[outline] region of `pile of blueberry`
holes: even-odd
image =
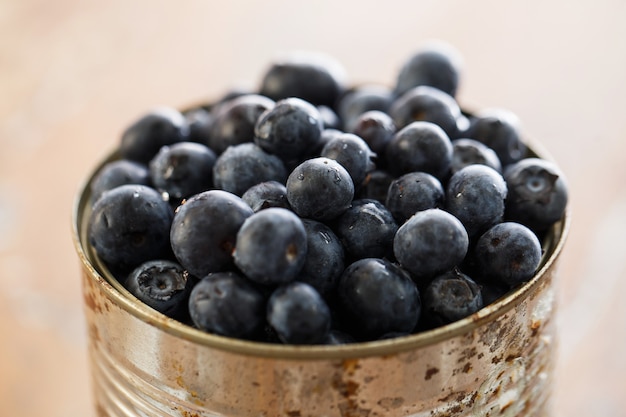
[[[169,317],[211,333],[262,342],[294,344],[339,344],[392,338],[442,326],[472,314],[533,277],[542,257],[542,242],[552,225],[564,216],[568,193],[562,173],[552,162],[530,156],[515,116],[501,108],[465,114],[455,98],[461,72],[456,50],[435,43],[416,51],[401,67],[394,84],[348,86],[337,62],[328,57],[295,54],[270,65],[263,75],[258,91],[230,91],[220,100],[181,111],[161,107],[141,116],[123,132],[116,159],[104,165],[91,182],[92,205],[88,221],[88,241],[115,278],[139,300]]]

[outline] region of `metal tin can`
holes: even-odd
[[[569,224],[569,215],[555,224],[545,241],[543,263],[534,278],[516,290],[467,318],[439,328],[410,336],[380,341],[336,346],[298,346],[274,345],[237,340],[206,333],[163,316],[135,299],[100,264],[86,238],[86,223],[90,205],[88,180],[76,200],[73,225],[75,246],[81,262],[84,308],[88,330],[88,345],[96,414],[100,416],[263,417],[365,417],[549,416],[556,339],[555,314],[557,261],[564,244]]]

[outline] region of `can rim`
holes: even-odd
[[[326,345],[283,345],[237,339],[209,333],[167,317],[138,300],[119,283],[102,263],[87,243],[86,232],[86,213],[90,199],[90,182],[94,175],[103,165],[117,157],[116,153],[112,151],[91,173],[79,188],[74,204],[72,216],[72,235],[75,248],[84,269],[83,273],[100,288],[109,300],[133,316],[171,335],[199,345],[248,356],[297,360],[352,359],[373,356],[386,356],[427,346],[468,333],[485,324],[505,314],[519,304],[544,281],[544,277],[549,273],[562,251],[569,231],[571,214],[569,207],[561,220],[554,224],[544,243],[544,255],[539,268],[532,279],[472,315],[452,323],[429,330],[410,335],[390,339],[330,346]],[[551,159],[544,150],[539,151],[540,145],[526,140],[535,155],[540,155],[545,159]]]

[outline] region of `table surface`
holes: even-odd
[[[78,264],[70,234],[70,215],[76,190],[96,161],[117,144],[122,129],[139,114],[158,105],[182,106],[218,96],[231,87],[255,88],[266,65],[279,53],[296,50],[322,51],[341,59],[353,83],[392,83],[401,61],[426,40],[435,38],[451,42],[464,56],[464,70],[459,100],[462,104],[509,108],[519,116],[526,132],[542,141],[566,174],[571,192],[572,228],[560,267],[559,350],[555,399],[557,416],[626,416],[626,302],[626,257],[622,246],[626,232],[626,119],[623,115],[626,92],[625,3],[616,0],[535,2],[443,1],[402,2],[324,1],[304,3],[270,0],[263,2],[168,2],[111,0],[107,2],[0,0],[0,313],[0,400],[3,415],[60,417],[92,415]]]

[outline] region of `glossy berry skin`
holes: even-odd
[[[505,215],[506,219],[524,224],[537,233],[543,232],[564,216],[568,199],[568,190],[564,176],[555,164],[546,160],[535,158],[527,158],[509,166],[505,172],[505,179],[509,188],[509,193],[507,198]]]
[[[501,174],[486,165],[474,164],[461,169],[450,178],[446,190],[446,199],[445,208],[463,223],[470,237],[477,236],[495,224],[503,220],[505,201],[507,194],[507,185]]]
[[[267,305],[267,321],[275,331],[281,341],[286,344],[322,344],[326,339],[330,330],[331,316],[329,307],[317,291],[309,285],[301,282],[294,282],[277,288],[272,294]]]
[[[532,278],[539,265],[542,254],[541,245],[536,235],[527,227],[515,222],[504,222],[496,225],[485,232],[478,240],[474,250],[475,262],[484,278],[511,286],[518,285]]]
[[[452,158],[452,143],[444,131],[438,126],[429,122],[413,122],[397,132],[387,146],[386,151],[386,158],[389,171],[397,176],[416,171],[426,172],[441,180],[448,175]]]
[[[186,140],[191,142],[200,143],[209,146],[210,136],[214,118],[213,114],[208,109],[201,106],[197,106],[188,110],[183,113],[188,127],[188,135]]]
[[[252,209],[240,198],[231,193],[220,190],[209,190],[191,197],[177,209],[172,223],[170,235],[172,249],[180,264],[192,274],[198,277],[203,277],[212,272],[219,272],[225,270],[233,265],[232,253],[235,247],[236,236],[245,219],[253,214]]]
[[[484,144],[495,151],[503,167],[522,159],[526,154],[527,148],[521,137],[519,122],[517,118],[512,112],[502,109],[485,109],[472,117],[469,129],[466,133],[467,137],[474,139]]]
[[[255,212],[272,207],[277,207],[291,209],[286,195],[287,191],[284,184],[276,181],[266,181],[254,185],[244,192],[241,197],[243,201],[250,206],[253,210]]]
[[[159,191],[168,195],[171,200],[178,201],[204,191],[211,189],[213,185],[213,170],[216,160],[216,156],[214,152],[203,144],[185,141],[162,147],[149,164],[150,176],[153,186]]]
[[[454,269],[435,277],[422,293],[423,307],[423,317],[430,327],[435,327],[445,325],[464,318],[480,310],[483,306],[482,294],[479,285],[468,276],[457,269]]]
[[[457,121],[461,116],[461,111],[457,103],[454,98],[440,90],[427,86],[419,86],[409,90],[395,100],[389,110],[389,114],[392,118],[396,127],[400,129],[415,121],[424,121],[434,123],[443,129],[449,137],[455,137],[457,134]]]
[[[372,160],[376,155],[371,150],[365,141],[356,135],[348,133],[344,133],[336,136],[326,143],[324,147],[321,151],[320,156],[335,160],[341,164],[348,172],[355,186],[362,184],[368,173],[373,170],[375,166]]]
[[[276,156],[266,152],[254,143],[244,143],[239,145],[231,146],[218,157],[213,168],[213,181],[216,188],[224,190],[240,196],[251,187],[261,182],[270,181],[275,181],[284,183],[287,177],[287,170],[281,159]]]
[[[335,220],[333,227],[348,253],[353,259],[366,258],[381,258],[391,256],[393,240],[398,227],[390,211],[381,203],[376,200],[354,200],[351,207]]]
[[[309,219],[301,219],[306,232],[307,240],[307,251],[305,261],[303,267],[296,277],[297,281],[304,282],[314,287],[322,296],[326,296],[330,294],[335,290],[339,277],[344,270],[345,262],[345,252],[342,243],[330,227],[320,222]]]
[[[351,132],[363,139],[368,145],[372,151],[382,158],[387,145],[391,140],[396,131],[395,125],[389,114],[376,110],[371,110],[360,115],[356,120]]]
[[[274,107],[275,102],[269,98],[258,94],[244,94],[228,101],[224,103],[215,111],[208,146],[218,154],[223,152],[230,146],[238,145],[242,143],[252,142],[254,138],[254,128],[258,119],[262,113]]]
[[[392,332],[411,332],[415,327],[419,319],[421,311],[421,303],[419,291],[407,272],[390,262],[382,259],[366,258],[354,262],[348,266],[340,278],[337,291],[338,305],[344,325],[349,332],[364,340],[374,340],[385,334]]]
[[[488,166],[499,172],[502,172],[502,166],[497,155],[493,150],[482,143],[473,139],[464,138],[460,138],[452,141],[453,149],[453,154],[451,166],[451,173],[453,174],[466,166],[474,164],[480,164]]]
[[[152,260],[143,263],[134,269],[128,276],[124,284],[128,291],[148,306],[171,318],[185,321],[188,317],[188,301],[191,290],[195,281],[178,263],[167,260]]]
[[[286,184],[288,200],[293,210],[301,217],[322,221],[332,220],[337,217],[350,207],[354,194],[354,186],[348,171],[336,161],[328,158],[320,157],[307,160],[296,167],[289,176]]]
[[[358,86],[345,93],[340,99],[337,106],[338,114],[343,122],[343,131],[352,132],[358,119],[363,113],[374,110],[386,113],[389,109],[393,100],[393,95],[389,88],[385,86],[372,84]]]
[[[172,212],[169,206],[157,191],[150,187],[142,185],[122,185],[103,193],[93,206],[89,219],[88,228],[89,241],[100,258],[110,267],[118,269],[133,268],[148,260],[163,257],[168,253],[169,245],[169,230],[172,220]]]
[[[387,192],[390,185],[395,178],[388,171],[380,169],[376,169],[369,173],[364,182],[356,194],[355,198],[364,199],[373,199],[385,204],[387,196]]]
[[[400,265],[411,273],[420,281],[429,280],[435,276],[451,269],[461,263],[467,253],[469,245],[469,239],[463,224],[451,214],[440,209],[429,209],[418,212],[406,221],[398,230],[395,236],[393,246],[394,254]]]
[[[116,160],[107,163],[101,168],[90,183],[91,199],[92,204],[96,202],[103,192],[107,191],[121,185],[130,184],[136,184],[150,186],[151,184],[149,171],[146,165],[128,160]]]
[[[291,211],[281,208],[270,208],[260,211],[247,218],[241,227],[237,234],[234,256],[235,265],[252,281],[266,285],[279,285],[293,281],[302,268],[306,259],[307,247],[307,236],[302,222],[296,214]]]
[[[188,305],[190,315],[193,322],[198,328],[208,332],[230,337],[249,339],[254,337],[262,330],[265,323],[264,314],[266,306],[266,296],[243,277],[233,272],[218,272],[209,274],[196,284],[190,294]]]
[[[333,106],[344,89],[344,70],[340,63],[330,56],[305,52],[289,54],[273,63],[264,74],[261,81],[260,93],[275,100],[279,100],[291,97],[297,97],[316,105]]]
[[[425,85],[437,88],[454,97],[456,94],[460,81],[461,71],[461,61],[459,53],[450,45],[440,42],[426,45],[418,50],[405,61],[398,74],[394,91],[396,95],[400,95],[417,86]]]
[[[284,161],[296,160],[307,154],[311,148],[315,148],[319,141],[324,126],[318,110],[311,104],[301,99],[293,97],[278,101],[272,109],[267,111],[260,116],[255,127],[255,133],[254,142],[268,153],[276,155]]]
[[[187,124],[185,118],[178,110],[167,107],[163,107],[155,109],[139,118],[135,121],[123,132],[119,149],[122,158],[148,164],[162,146],[169,145],[185,140],[189,133]]]
[[[338,115],[331,107],[323,105],[316,106],[316,107],[320,115],[324,129],[342,129],[342,122]]]
[[[399,224],[403,223],[415,213],[423,210],[442,207],[445,199],[445,191],[440,181],[430,174],[423,172],[411,172],[396,179],[391,182],[388,189],[385,205]]]

